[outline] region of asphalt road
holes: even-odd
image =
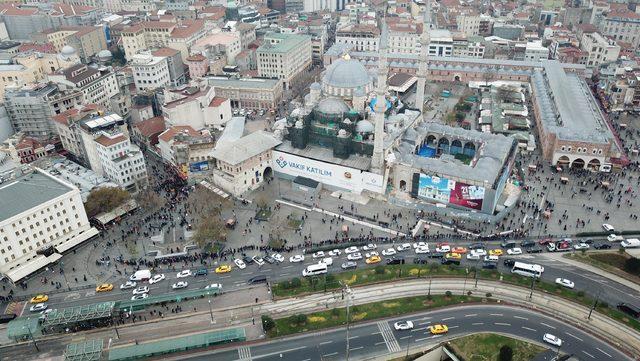
[[[597,297],[611,305],[621,302],[627,302],[635,304],[640,297],[640,293],[630,288],[610,280],[602,276],[562,262],[557,259],[551,258],[548,253],[526,254],[519,256],[502,256],[498,266],[498,270],[505,273],[510,272],[510,268],[504,267],[501,260],[507,257],[528,262],[542,264],[545,268],[542,279],[553,283],[557,277],[571,279],[575,284],[575,289],[583,291],[592,297]],[[305,261],[301,263],[290,263],[288,259],[291,254],[284,254],[286,261],[282,264],[266,264],[260,267],[255,264],[248,265],[244,270],[239,269],[232,264],[232,271],[225,274],[215,274],[211,268],[209,275],[205,276],[176,279],[178,270],[164,272],[166,279],[154,285],[149,285],[150,295],[173,293],[178,293],[182,290],[172,290],[171,285],[179,280],[185,280],[190,283],[187,289],[202,288],[211,283],[223,283],[223,290],[233,290],[247,287],[247,279],[260,274],[266,275],[270,282],[298,277],[302,277],[302,271],[307,265],[319,262],[310,255],[305,255]],[[49,308],[56,308],[77,306],[100,302],[124,300],[130,299],[132,295],[132,290],[120,290],[119,285],[127,280],[123,277],[118,283],[114,283],[114,290],[110,292],[96,293],[94,289],[74,292],[67,292],[50,295]],[[340,265],[347,260],[343,252],[340,256],[334,258],[333,265],[329,267],[331,273],[342,272]],[[412,249],[397,254],[405,258],[405,262],[412,263],[416,256]],[[461,267],[468,267],[481,266],[482,262],[469,261],[463,256]],[[359,267],[373,267],[376,265],[366,265],[364,259],[357,261]],[[379,244],[378,251],[390,246]],[[439,259],[430,259],[429,262],[439,262]],[[24,307],[24,313],[28,313],[28,307]],[[435,244],[430,244],[431,249],[435,248]],[[199,267],[195,266],[191,269],[195,270]],[[382,256],[383,264],[386,257]]]
[[[357,360],[399,352],[403,352],[408,348],[423,347],[464,335],[482,332],[495,332],[508,334],[541,344],[544,333],[550,333],[559,337],[564,341],[560,352],[574,354],[582,360],[611,360],[619,361],[631,359],[613,348],[606,343],[578,329],[539,313],[509,306],[466,306],[421,313],[408,316],[355,325],[350,328],[349,337],[350,359]],[[346,358],[346,327],[327,331],[296,336],[252,345],[246,345],[220,350],[205,351],[179,356],[180,360],[275,360],[313,361],[318,360],[342,360]],[[447,335],[430,335],[427,326],[438,323],[446,324],[450,329]],[[396,331],[393,327],[393,323],[400,320],[410,320],[414,322],[414,329],[409,331]],[[545,344],[547,348],[558,349],[553,346]]]

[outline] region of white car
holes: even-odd
[[[418,247],[416,248],[415,249],[415,253],[418,254],[426,254],[430,253],[428,247]]]
[[[362,253],[357,252],[356,253],[352,253],[348,254],[347,259],[351,261],[360,260],[363,258],[361,254]]]
[[[347,254],[355,253],[358,252],[358,247],[354,246],[352,246],[347,248],[343,251]]]
[[[611,234],[607,236],[607,240],[610,242],[619,242],[624,240],[624,237],[615,234]]]
[[[262,258],[257,256],[253,256],[252,259],[258,266],[262,266],[266,263],[265,262]]]
[[[326,264],[327,266],[331,266],[333,263],[333,258],[331,257],[327,257],[320,260],[319,263]]]
[[[133,290],[133,295],[137,295],[146,294],[149,292],[149,288],[146,286],[142,286]]]
[[[377,248],[377,245],[375,244],[368,244],[364,246],[363,245],[363,250],[365,251],[369,251],[373,250]]]
[[[474,249],[469,252],[477,254],[479,256],[485,256],[487,255],[487,251],[484,249]]]
[[[183,278],[192,276],[192,274],[191,270],[184,270],[178,273],[177,272],[176,278]]]
[[[510,255],[519,255],[523,254],[522,249],[517,247],[513,248],[511,248],[507,250],[507,254]]]
[[[589,244],[585,243],[579,243],[575,245],[574,244],[574,249],[577,250],[586,250],[590,248]]]
[[[615,231],[614,227],[612,225],[605,223],[606,224],[602,224],[602,228],[607,232],[611,232]]]
[[[561,339],[554,335],[547,333],[545,333],[543,337],[543,341],[558,347],[561,347],[562,343],[563,343]]]
[[[383,256],[391,256],[396,254],[397,253],[395,249],[393,248],[389,248],[382,251],[382,253]]]
[[[148,298],[149,295],[145,293],[143,294],[141,294],[132,296],[131,300],[134,301],[138,300],[142,300]]]
[[[563,286],[567,288],[573,289],[575,285],[574,282],[571,281],[567,279],[561,278],[556,278],[555,283],[559,285]]]
[[[379,256],[379,253],[376,251],[372,251],[365,253],[365,258],[369,258],[375,256]]]
[[[449,253],[451,251],[451,247],[448,245],[443,245],[441,246],[436,248],[436,252],[441,253]]]
[[[497,263],[499,261],[499,257],[494,255],[487,255],[489,256],[484,256],[483,260],[485,261],[483,262],[490,262]]]
[[[275,253],[271,255],[272,258],[279,263],[280,263],[284,262],[285,258],[281,254],[277,253]]]
[[[128,281],[123,284],[120,285],[120,289],[123,290],[134,288],[137,286],[137,283],[133,281]]]
[[[246,267],[246,265],[244,261],[240,259],[234,259],[234,264],[240,269],[245,269]]]
[[[289,258],[290,263],[296,263],[303,262],[305,258],[304,255],[294,255]]]
[[[401,321],[394,323],[394,326],[395,330],[408,330],[413,329],[414,325],[412,321]]]
[[[323,251],[318,251],[314,253],[313,253],[312,257],[315,259],[317,258],[321,258],[325,257],[325,255]]]
[[[150,280],[149,278],[149,284],[154,284],[159,282],[165,279],[165,275],[163,274],[156,274],[158,275],[154,275]]]
[[[174,283],[172,286],[173,289],[180,289],[188,287],[188,282],[186,281],[181,281]]]
[[[341,250],[337,249],[335,249],[333,250],[328,252],[328,255],[333,257],[338,256],[342,255],[341,254]]]
[[[411,248],[411,244],[409,243],[406,243],[396,246],[396,250],[400,252],[407,250]]]
[[[39,303],[30,307],[30,312],[39,312],[44,310],[47,309],[48,305],[45,303]]]
[[[214,289],[222,290],[222,284],[214,283],[215,284],[211,284],[204,287],[204,289],[211,289],[216,288]]]
[[[415,242],[414,241],[413,246],[414,249],[422,247],[428,247],[428,244],[425,242]]]
[[[477,253],[473,251],[466,255],[467,260],[480,260],[481,256]]]

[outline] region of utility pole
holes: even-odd
[[[536,277],[534,276],[533,276],[531,281],[531,285],[529,298],[532,299]]]
[[[343,284],[343,289],[347,296],[346,309],[346,317],[347,321],[346,330],[346,361],[350,360],[349,359],[349,355],[350,347],[349,338],[350,316],[350,304],[352,300],[353,295],[351,290],[347,284]]]
[[[592,313],[596,308],[599,301],[599,298],[601,293],[601,289],[597,292],[596,298],[590,310],[588,316],[589,321],[592,314]]]

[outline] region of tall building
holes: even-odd
[[[303,74],[311,65],[312,61],[312,56],[311,37],[307,35],[272,33],[265,35],[263,44],[256,50],[258,63],[258,72],[261,77],[279,78],[283,80],[283,86],[287,89],[291,87],[292,83],[295,83],[299,75]]]
[[[379,48],[380,32],[377,26],[362,24],[352,24],[343,27],[337,30],[335,42],[337,44],[348,44],[352,45],[354,51],[368,51],[377,52]]]
[[[14,130],[23,132],[28,136],[39,138],[47,138],[56,133],[55,125],[52,120],[53,116],[73,108],[82,103],[82,93],[79,91],[63,91],[58,89],[58,87],[51,83],[42,83],[25,86],[6,89],[4,96],[4,103],[12,125]]]
[[[83,204],[80,192],[76,187],[40,170],[34,171],[0,183],[0,273],[15,283],[60,259],[62,253],[98,234],[97,230],[90,226]]]
[[[78,64],[58,71],[54,74],[49,75],[49,80],[58,86],[60,90],[78,91],[82,93],[81,104],[98,104],[104,107],[109,107],[111,98],[119,94],[118,85],[116,75],[110,67],[105,67],[97,68],[88,66],[84,64]]]
[[[632,48],[637,50],[640,44],[640,14],[629,10],[617,10],[609,12],[609,13],[600,24],[600,28],[603,35],[610,37],[617,41],[622,41],[631,44]]]
[[[131,62],[131,66],[133,70],[133,76],[136,88],[139,91],[152,90],[170,85],[171,81],[167,57],[155,56],[148,52],[133,55]]]
[[[619,56],[621,48],[615,41],[605,38],[598,33],[584,33],[581,42],[581,49],[588,53],[586,66],[590,68],[596,68],[603,64],[613,62],[617,60]]]
[[[147,183],[147,172],[143,153],[137,146],[131,143],[128,133],[119,131],[111,132],[101,131],[99,136],[94,140],[97,153],[104,176],[117,184],[121,187],[130,191],[137,191],[142,189]]]
[[[65,46],[71,46],[76,50],[78,55],[83,62],[88,63],[92,57],[96,55],[102,50],[107,50],[106,34],[103,28],[94,26],[80,26],[78,27],[62,27],[58,29],[50,29],[33,35],[33,40],[39,43],[52,43],[57,52],[61,52]]]

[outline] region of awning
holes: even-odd
[[[14,283],[45,267],[59,260],[63,256],[57,253],[55,253],[48,257],[43,256],[39,256],[34,259],[30,261],[26,264],[19,267],[13,269],[5,273],[6,277],[8,277]]]
[[[58,253],[63,253],[82,243],[87,240],[96,235],[100,233],[96,228],[92,227],[89,229],[79,234],[57,246],[55,248]]]
[[[125,203],[109,212],[101,213],[94,218],[103,225],[105,225],[117,218],[139,207],[134,199],[130,199]]]

